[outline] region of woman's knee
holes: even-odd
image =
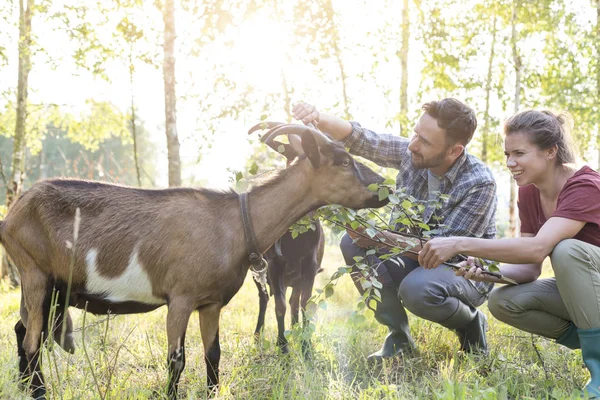
[[[575,239],[566,239],[559,242],[554,248],[550,256],[553,270],[559,273],[566,268],[572,267],[574,259],[577,258],[586,257],[585,251],[582,247],[582,242]]]
[[[518,292],[515,291],[513,287],[505,286],[506,287],[495,288],[490,294],[487,302],[490,313],[497,319],[508,324],[512,325],[510,322],[515,318],[528,312],[526,305],[519,300],[522,300],[522,296],[518,296]]]

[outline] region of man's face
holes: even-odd
[[[436,119],[425,113],[420,118],[414,128],[414,134],[408,148],[411,153],[411,158],[412,166],[416,169],[426,169],[424,168],[434,169],[443,165],[447,155],[449,147],[446,143],[446,131],[438,126]]]

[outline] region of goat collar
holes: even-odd
[[[257,272],[266,267],[266,262],[262,256],[258,248],[256,239],[248,209],[248,193],[245,192],[240,195],[240,207],[243,225],[245,240],[249,255],[249,259],[252,269]]]

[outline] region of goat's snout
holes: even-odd
[[[362,163],[356,162],[356,164],[361,182],[367,187],[372,184],[380,184],[384,182],[385,178],[378,174]],[[378,191],[374,191],[369,199],[365,203],[365,208],[378,208],[384,206],[390,202],[388,198],[381,200],[379,198]]]

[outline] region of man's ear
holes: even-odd
[[[457,158],[464,152],[465,146],[459,143],[455,143],[457,144],[452,145],[450,149],[450,153],[449,153],[453,158]]]
[[[317,169],[320,167],[321,155],[319,151],[319,147],[315,138],[313,135],[307,132],[307,134],[302,135],[302,146],[307,157],[311,163],[314,168]]]

